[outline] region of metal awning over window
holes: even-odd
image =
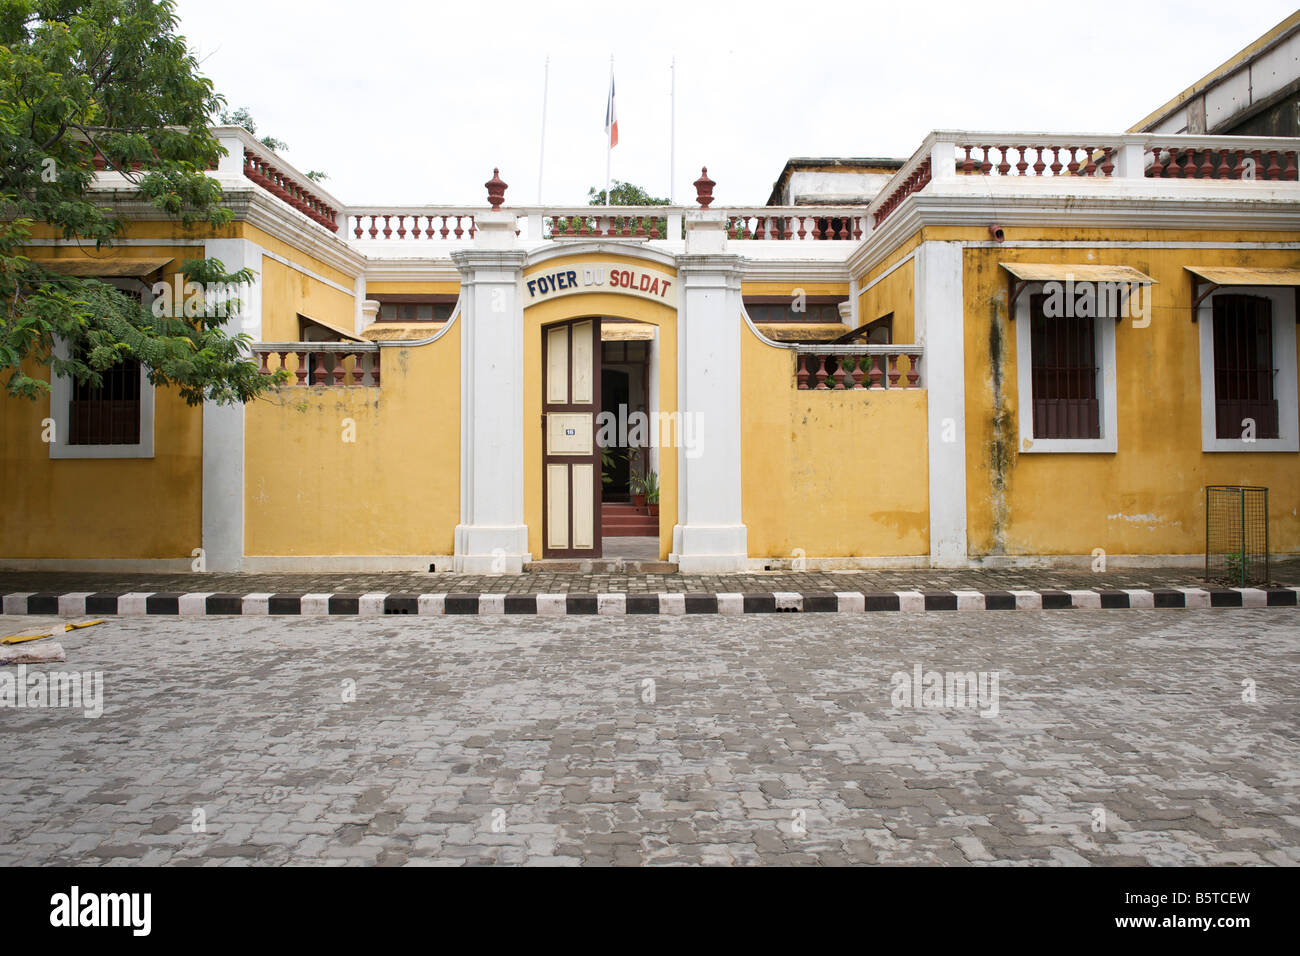
[[[1248,286],[1267,287],[1300,287],[1300,268],[1209,266],[1185,266],[1186,270],[1193,275],[1194,291],[1192,306],[1192,321],[1196,323],[1198,308],[1204,300],[1220,288]],[[1300,312],[1296,317],[1300,321]]]
[[[1156,284],[1156,280],[1132,267],[1120,265],[1002,262],[1000,266],[1011,275],[1013,282],[1009,305],[1009,315],[1014,320],[1016,299],[1030,283],[1042,282],[1105,283],[1113,285],[1146,286]]]
[[[142,278],[155,272],[174,261],[172,257],[160,258],[139,258],[119,257],[99,259],[85,257],[69,258],[39,258],[31,257],[32,262],[52,272],[79,277],[133,277]]]

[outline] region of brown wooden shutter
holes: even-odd
[[[1032,366],[1033,435],[1037,439],[1096,439],[1101,437],[1098,394],[1095,320],[1091,317],[1047,317],[1044,313],[1045,294],[1031,295],[1030,327]]]

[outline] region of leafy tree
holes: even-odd
[[[646,190],[632,183],[622,182],[615,179],[609,190],[611,206],[661,206],[670,204],[668,199],[651,197]],[[592,187],[589,190],[589,206],[606,206],[606,190]]]
[[[139,197],[181,223],[186,230],[224,227],[233,220],[216,181],[205,174],[224,152],[206,124],[224,105],[179,35],[172,0],[0,0],[0,378],[9,394],[35,398],[48,390],[48,383],[23,371],[27,361],[98,387],[102,371],[129,359],[140,360],[153,384],[176,387],[187,402],[245,402],[270,386],[275,377],[261,376],[246,354],[248,335],[227,335],[222,314],[160,316],[103,281],[54,273],[22,253],[36,229],[64,240],[90,241],[101,251],[123,236],[127,222],[92,190],[97,161],[123,175]],[[253,278],[249,269],[229,274],[218,260],[199,260],[181,266],[188,281],[230,288]],[[56,338],[72,345],[68,359],[53,354]]]
[[[634,184],[614,180],[609,191],[611,198],[610,206],[660,206],[669,204],[669,200],[650,196],[645,189]],[[666,233],[666,218],[640,217],[627,217],[629,229],[636,230],[638,223],[648,236],[653,226],[657,223],[659,235],[663,237]],[[582,219],[574,217],[560,217],[552,224],[552,234],[565,235],[576,235],[582,227]],[[589,191],[589,206],[606,206],[606,189],[591,187]]]

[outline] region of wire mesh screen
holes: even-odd
[[[1268,488],[1253,486],[1206,486],[1206,579],[1238,586],[1269,583],[1268,507]]]

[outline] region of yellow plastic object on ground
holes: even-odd
[[[65,625],[65,632],[88,627],[104,623],[103,620],[94,620],[90,621],[77,623],[70,623]]]
[[[9,635],[0,640],[0,645],[12,645],[54,636],[50,633],[46,634],[26,635]]]

